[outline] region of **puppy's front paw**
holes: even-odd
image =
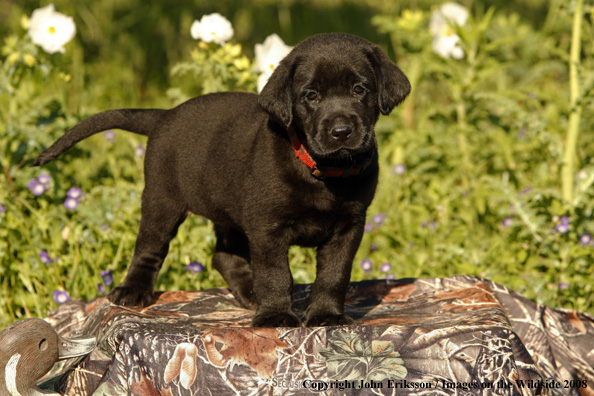
[[[107,297],[109,301],[117,305],[135,307],[144,307],[154,304],[155,299],[152,291],[148,291],[145,289],[130,287],[118,286],[109,293]]]
[[[354,320],[346,314],[339,315],[323,314],[307,315],[305,322],[305,327],[330,326],[336,326],[349,325],[354,323]]]
[[[291,312],[265,312],[261,313],[257,313],[252,320],[251,327],[300,327],[301,323],[300,319],[294,314]]]

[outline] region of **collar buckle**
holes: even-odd
[[[317,179],[322,181],[328,176],[328,172],[324,172],[324,171],[318,168],[317,164],[313,166],[311,174]]]

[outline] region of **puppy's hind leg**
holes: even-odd
[[[136,242],[133,258],[127,274],[122,284],[111,291],[108,296],[109,300],[115,304],[127,306],[147,306],[154,303],[153,289],[160,269],[169,249],[169,243],[175,236],[179,226],[184,220],[186,216],[185,210],[178,200],[168,198],[151,191],[150,193],[145,189],[142,200],[140,228]]]
[[[215,232],[217,240],[215,251],[212,261],[213,267],[219,271],[225,280],[235,297],[243,307],[250,309],[255,309],[256,307],[253,291],[253,276],[250,264],[250,259],[249,243],[247,238],[243,232],[235,229],[218,225],[215,225]]]

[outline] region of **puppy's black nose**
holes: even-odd
[[[334,139],[341,141],[345,141],[349,139],[352,133],[352,126],[348,126],[344,125],[346,126],[338,126],[333,128],[331,132],[331,136],[332,135]]]

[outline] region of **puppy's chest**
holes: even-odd
[[[360,204],[352,203],[334,203],[334,206],[316,205],[311,201],[309,205],[304,205],[291,211],[287,211],[281,218],[283,219],[279,225],[279,227],[293,245],[312,247],[318,246],[327,240],[339,230],[344,230],[356,226],[356,219],[364,218],[365,209]]]
[[[337,217],[324,214],[320,214],[315,216],[304,216],[287,220],[281,227],[291,245],[296,245],[308,247],[314,247],[319,245],[328,239],[335,231]]]

